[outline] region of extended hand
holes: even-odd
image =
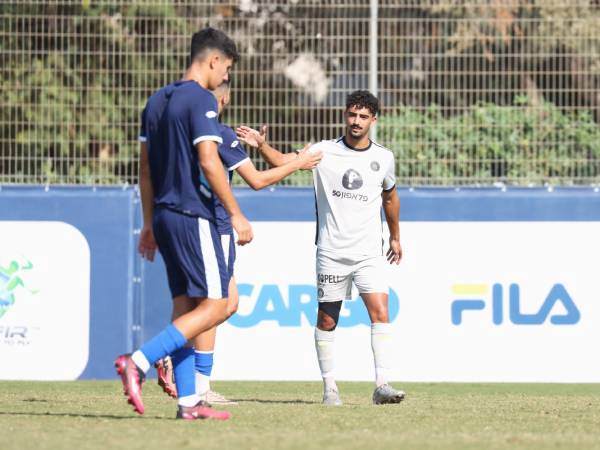
[[[308,143],[298,154],[298,158],[302,163],[301,169],[308,170],[315,168],[319,163],[322,159],[323,156],[321,151],[310,151],[311,143]]]
[[[266,141],[267,135],[267,126],[265,125],[261,126],[260,132],[249,127],[242,125],[236,129],[237,138],[249,146],[254,148],[258,148],[263,145]]]
[[[138,251],[142,257],[152,262],[154,259],[157,246],[153,233],[152,228],[144,226],[141,231],[138,246]]]
[[[394,239],[390,238],[389,245],[390,243],[390,247],[387,253],[387,259],[390,264],[399,264],[402,257],[402,248],[399,240]]]
[[[253,240],[253,233],[252,228],[250,224],[246,218],[242,214],[238,214],[231,217],[232,225],[238,236],[237,245],[245,245]]]

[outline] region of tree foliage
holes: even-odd
[[[234,105],[225,117],[230,123],[271,124],[273,142],[279,147],[331,137],[340,131],[339,117],[347,91],[367,87],[369,1],[332,0],[321,2],[252,1],[228,2],[152,1],[104,2],[74,1],[58,2],[3,2],[0,7],[3,38],[0,42],[0,80],[3,96],[0,112],[0,182],[71,183],[136,183],[139,115],[149,93],[180,76],[186,64],[188,40],[192,32],[208,24],[224,29],[238,41],[243,58],[234,73]],[[600,109],[600,40],[598,33],[600,8],[597,0],[433,0],[427,1],[392,0],[379,2],[379,94],[384,105],[380,141],[398,153],[405,176],[420,182],[532,181],[597,182],[598,152],[590,137],[596,138]],[[310,61],[315,75],[297,76],[303,61]],[[480,128],[481,122],[491,121],[495,126]],[[310,91],[319,83],[318,96]]]

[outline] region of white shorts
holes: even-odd
[[[318,302],[331,302],[351,299],[353,282],[360,294],[367,293],[388,293],[389,287],[387,280],[387,262],[384,256],[366,257],[338,257],[329,252],[317,250],[316,265],[318,296]]]

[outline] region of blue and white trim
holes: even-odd
[[[228,171],[232,171],[237,169],[237,168],[250,161],[250,158],[248,157],[244,159],[229,167],[228,170]]]
[[[231,241],[231,237],[230,233],[225,235],[221,235],[221,242],[224,254],[226,267],[229,268],[229,260]]]
[[[218,299],[222,298],[221,273],[220,275],[219,265],[215,251],[210,224],[206,219],[198,218],[198,228],[200,243],[200,248],[205,268],[205,272],[207,291],[207,298]]]
[[[197,145],[199,142],[208,141],[213,141],[222,144],[223,141],[221,136],[213,135],[205,135],[197,137],[193,140],[193,145]]]

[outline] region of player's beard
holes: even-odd
[[[364,128],[357,130],[353,130],[350,126],[348,129],[348,134],[353,138],[359,140],[368,135],[369,129],[370,128]]]

